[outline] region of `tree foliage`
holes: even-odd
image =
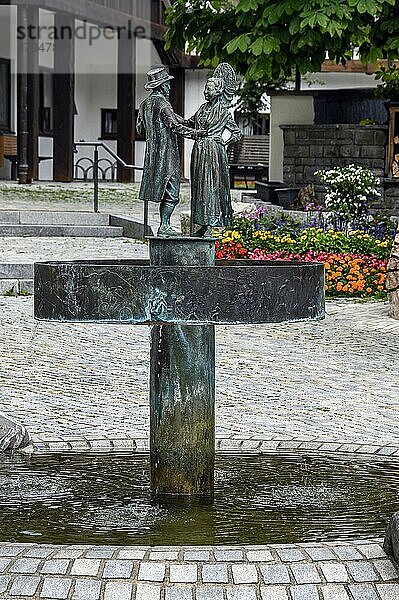
[[[361,58],[365,61],[373,61],[389,54],[391,58],[399,57],[399,3],[392,0],[282,0],[175,0],[168,12],[168,26],[167,43],[169,47],[185,48],[198,53],[204,66],[213,67],[220,61],[229,61],[246,80],[265,84],[276,85],[289,79],[296,67],[301,73],[318,72],[326,57],[339,63],[344,63],[351,58],[354,49],[359,47]]]

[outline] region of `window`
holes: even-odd
[[[101,109],[101,139],[117,139],[117,109]]]
[[[101,109],[101,139],[118,139],[117,114],[117,109]],[[136,129],[135,134],[135,141],[145,141],[145,134],[139,134]],[[138,112],[138,108],[135,111],[135,121],[137,124]]]
[[[42,70],[40,73],[40,135],[51,135],[53,132],[53,73],[49,70]]]
[[[11,98],[10,69],[10,60],[0,58],[0,130],[9,132],[11,128]]]

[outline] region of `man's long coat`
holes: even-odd
[[[159,202],[163,200],[168,182],[173,176],[174,188],[179,188],[180,180],[180,159],[178,146],[177,133],[192,138],[196,137],[193,130],[183,125],[183,119],[175,114],[169,101],[159,91],[154,90],[147,99],[142,102],[139,109],[137,124],[137,131],[141,134],[146,133],[146,145],[143,175],[139,195],[139,199]]]

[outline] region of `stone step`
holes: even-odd
[[[33,279],[34,268],[33,264],[28,264],[10,263],[8,264],[0,264],[0,279]]]
[[[34,288],[34,268],[33,264],[5,263],[0,265],[0,296],[5,295],[28,295],[33,294]]]
[[[0,237],[78,237],[98,237],[102,238],[109,237],[119,237],[123,236],[123,227],[111,226],[65,225],[28,225],[0,224]]]
[[[75,225],[80,226],[108,226],[110,222],[109,214],[88,212],[68,211],[41,211],[37,210],[15,211],[0,211],[0,224],[19,225],[67,225],[71,226]]]

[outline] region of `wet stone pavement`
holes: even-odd
[[[0,544],[0,597],[12,599],[29,597],[51,599],[90,600],[398,600],[399,594],[396,571],[376,540],[354,544],[319,544],[255,546],[219,548],[209,547],[106,547],[14,545]]]

